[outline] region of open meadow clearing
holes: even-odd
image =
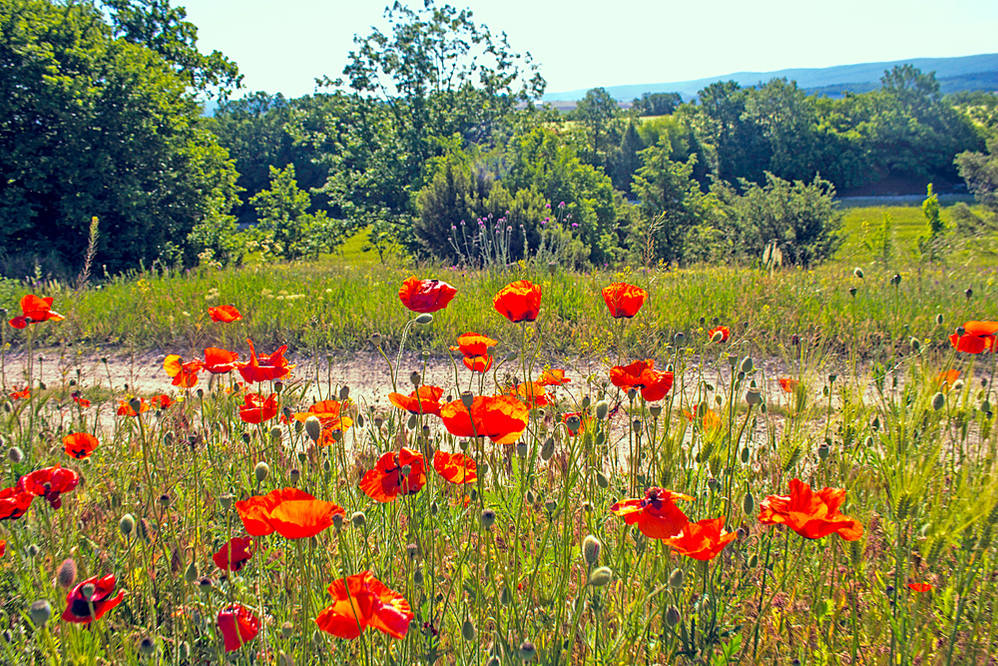
[[[367,264],[346,257],[319,262],[132,276],[78,292],[53,282],[35,284],[33,298],[6,281],[10,305],[4,332],[2,431],[7,489],[0,491],[3,662],[9,663],[460,664],[473,663],[987,663],[998,648],[995,529],[998,507],[992,382],[995,370],[994,275],[985,240],[952,262],[891,261],[899,272],[853,250],[862,222],[886,212],[861,208],[840,257],[816,269],[641,268],[583,274],[527,263],[496,272]]]

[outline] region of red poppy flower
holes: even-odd
[[[467,356],[463,358],[463,362],[466,367],[473,372],[485,373],[492,367],[493,361],[493,357],[490,355],[485,355],[483,356]]]
[[[175,355],[168,355],[164,360],[163,366],[168,376],[173,377],[172,384],[182,388],[190,388],[196,385],[198,378],[198,373],[203,367],[202,361],[196,360],[190,361],[185,363],[180,356]]]
[[[332,444],[334,432],[344,432],[352,426],[353,422],[352,418],[341,415],[347,404],[334,400],[325,400],[312,405],[307,412],[298,412],[294,414],[294,419],[303,422],[312,416],[318,418],[322,427],[320,437],[317,443],[320,447]]]
[[[1,557],[5,556],[7,544],[6,540],[4,540],[0,539],[0,557]]]
[[[919,583],[911,582],[913,583],[907,583],[907,587],[912,590],[916,592],[922,593],[931,591],[934,588],[931,584],[923,582]]]
[[[565,425],[569,435],[574,437],[585,431],[587,423],[591,420],[589,417],[581,412],[574,412],[570,413],[566,413],[562,415],[562,421]]]
[[[488,437],[494,442],[500,444],[512,444],[517,441],[527,426],[529,415],[529,407],[515,397],[508,395],[474,397],[470,411],[459,400],[442,405],[440,415],[446,430],[457,437]]]
[[[27,325],[44,321],[62,321],[64,317],[51,309],[53,302],[53,297],[38,297],[32,294],[29,294],[22,297],[20,304],[22,310],[22,314],[11,319],[8,324],[17,329],[25,329]]]
[[[817,539],[837,532],[844,540],[851,541],[857,540],[863,536],[863,526],[857,521],[840,513],[839,508],[845,500],[845,490],[836,488],[824,488],[816,492],[812,491],[811,487],[799,479],[791,479],[790,484],[790,492],[789,496],[769,495],[761,503],[759,522],[763,524],[784,524],[802,536],[811,539]]]
[[[26,492],[15,487],[0,489],[0,520],[17,519],[23,516],[27,511],[36,496],[32,493]]]
[[[460,484],[474,483],[477,479],[476,464],[472,458],[460,453],[449,453],[439,450],[434,453],[433,462],[433,467],[438,474],[451,483]]]
[[[493,302],[495,310],[514,323],[536,320],[539,312],[541,297],[541,287],[526,280],[518,280],[501,289],[496,295]]]
[[[497,341],[487,336],[471,332],[469,332],[457,337],[457,346],[450,346],[450,351],[459,351],[466,357],[485,356],[489,354],[488,349],[496,345]]]
[[[630,318],[636,315],[643,305],[648,295],[647,291],[639,287],[621,282],[615,282],[604,288],[602,294],[611,316],[615,318]]]
[[[328,591],[333,598],[333,604],[320,612],[315,621],[321,630],[343,639],[356,639],[365,628],[372,627],[395,638],[404,638],[414,616],[406,599],[399,593],[390,589],[375,577],[370,570],[344,578],[338,579],[329,586]]]
[[[998,335],[998,322],[984,321],[968,321],[963,324],[964,334],[958,337],[955,333],[950,335],[951,344],[957,351],[975,354],[979,354],[986,351],[996,351],[996,335]]]
[[[254,424],[260,424],[273,418],[277,415],[278,409],[278,396],[275,392],[265,399],[261,394],[255,393],[249,393],[244,396],[244,404],[238,408],[241,420],[247,423]]]
[[[203,349],[205,358],[203,364],[204,369],[210,373],[215,374],[222,374],[230,372],[237,367],[238,353],[220,348],[211,347]]]
[[[448,283],[434,279],[421,280],[415,277],[410,277],[404,281],[399,291],[399,297],[404,306],[413,312],[422,313],[432,313],[445,308],[457,293],[456,289]]]
[[[71,491],[76,488],[80,480],[79,474],[73,470],[56,465],[57,466],[39,469],[21,477],[15,486],[17,490],[45,498],[54,509],[61,508],[61,494]]]
[[[435,386],[426,385],[419,387],[407,396],[393,392],[389,394],[389,401],[397,407],[414,414],[432,414],[439,415],[440,409],[440,399],[443,394],[443,389]]]
[[[234,603],[220,610],[217,617],[217,626],[223,637],[225,651],[229,652],[237,650],[257,636],[261,622],[250,610],[239,604]]]
[[[110,574],[101,578],[95,576],[80,582],[71,589],[66,598],[67,606],[61,617],[65,621],[74,623],[89,624],[92,620],[99,619],[123,600],[125,591],[118,591],[117,595],[113,596],[116,580],[114,574]],[[89,599],[84,596],[83,588],[87,586],[93,586],[93,592]]]
[[[291,367],[283,356],[287,349],[287,345],[282,346],[270,355],[257,356],[252,340],[246,339],[251,351],[250,361],[237,363],[236,366],[243,379],[248,382],[259,382],[284,378],[290,371]]]
[[[15,388],[9,395],[11,399],[17,400],[30,398],[31,392],[29,387],[25,386],[24,388],[19,389]]]
[[[520,383],[515,388],[511,389],[509,393],[532,407],[543,407],[550,404],[543,385],[538,382]]]
[[[346,515],[344,509],[333,503],[318,500],[306,492],[293,488],[286,488],[272,491],[266,495],[252,497],[235,503],[236,508],[246,530],[251,536],[264,536],[276,532],[287,538],[296,539],[314,536],[332,525],[334,514]]]
[[[208,313],[211,319],[216,322],[229,323],[242,319],[242,316],[238,309],[231,305],[222,305],[224,306],[208,307]]]
[[[213,561],[218,568],[223,570],[236,572],[240,571],[252,557],[253,538],[248,537],[234,537],[222,546],[212,557]]]
[[[98,439],[92,435],[87,433],[72,433],[63,438],[64,449],[67,454],[77,459],[83,459],[89,457],[99,444]]]
[[[169,407],[173,404],[173,400],[169,396],[165,394],[159,394],[150,398],[151,404],[161,410],[165,409]]]
[[[85,409],[91,407],[91,401],[82,397],[79,391],[74,391],[71,395],[72,400],[77,403],[81,409]]]
[[[561,369],[545,369],[542,373],[541,377],[538,383],[544,386],[560,386],[571,382],[571,379],[565,377],[565,371]]]
[[[639,388],[643,398],[647,401],[656,401],[662,399],[671,389],[673,385],[673,372],[654,371],[654,360],[649,359],[644,361],[636,361],[626,366],[613,366],[610,371],[610,377],[611,383],[625,391],[634,388]]]
[[[727,341],[730,336],[730,329],[726,326],[717,326],[708,332],[708,341],[715,341],[722,343]]]
[[[374,469],[367,471],[361,480],[359,486],[362,491],[371,498],[379,502],[386,503],[392,501],[400,494],[413,494],[418,492],[426,482],[423,455],[404,446],[399,453],[387,452],[380,457]]]
[[[952,387],[958,379],[961,374],[959,370],[951,369],[940,373],[936,376],[935,381],[936,385],[941,385],[944,389],[948,389]]]
[[[611,512],[623,518],[628,525],[637,525],[642,534],[651,538],[663,539],[679,535],[684,527],[689,521],[687,517],[675,504],[676,499],[690,501],[694,498],[687,495],[655,487],[647,488],[645,497],[620,500],[610,507]]]
[[[688,522],[682,529],[679,535],[675,537],[664,539],[664,543],[673,548],[675,552],[697,560],[705,561],[712,559],[732,541],[737,537],[735,532],[726,532],[722,529],[726,518],[722,516],[716,519],[709,519],[696,522]]]
[[[797,379],[786,377],[782,377],[777,379],[780,386],[783,391],[787,393],[792,393],[797,387],[799,383]]]

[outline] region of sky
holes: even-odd
[[[608,3],[587,0],[450,0],[457,8],[470,7],[477,22],[486,24],[494,33],[507,32],[512,50],[531,53],[552,92],[616,85],[682,81],[745,71],[765,71],[801,67],[820,67],[921,57],[946,57],[998,52],[998,0],[952,0],[948,3],[915,0],[842,0],[821,3],[805,0],[614,0]],[[199,47],[203,51],[218,49],[238,63],[247,91],[261,90],[295,97],[313,92],[316,76],[340,77],[356,33],[366,36],[374,25],[384,27],[383,11],[390,0],[174,0],[173,4],[186,7],[189,19],[199,28]]]

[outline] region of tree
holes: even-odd
[[[740,88],[735,81],[712,83],[698,93],[698,104],[690,120],[700,142],[711,147],[711,154],[703,157],[710,157],[712,170],[716,177],[734,183],[739,177],[755,181],[761,180],[770,160],[769,146],[759,128],[746,117],[747,91]]]
[[[615,121],[620,117],[620,110],[617,103],[603,87],[589,90],[575,108],[572,117],[579,122],[583,130],[587,152],[586,158],[588,163],[607,168],[610,154],[610,146],[614,143],[613,138]]]
[[[650,116],[667,115],[672,113],[682,104],[682,99],[679,93],[671,92],[673,93],[644,93],[641,98],[634,98],[631,109],[636,112],[638,116]]]
[[[998,214],[998,136],[994,136],[987,144],[987,153],[965,151],[956,156],[955,163],[961,177],[966,181],[968,188],[982,205]]]
[[[612,158],[610,172],[613,183],[616,188],[626,192],[630,191],[633,177],[641,162],[638,154],[644,147],[633,120],[627,124],[627,128],[624,132],[619,145]]]
[[[697,158],[692,154],[686,162],[675,161],[670,157],[671,146],[664,136],[657,144],[640,152],[642,163],[635,176],[632,189],[640,200],[640,209],[644,217],[646,228],[644,232],[648,240],[643,242],[654,246],[647,254],[655,258],[670,262],[683,261],[687,234],[698,221],[703,194],[692,175]]]
[[[8,0],[0,4],[0,104],[0,202],[0,245],[27,253],[56,254],[66,266],[79,263],[86,248],[90,218],[101,219],[96,261],[113,271],[134,267],[139,262],[193,260],[186,238],[197,225],[222,223],[236,197],[232,162],[201,123],[201,109],[188,90],[187,81],[154,51],[127,41],[113,39],[111,28],[93,6],[83,3],[60,4],[45,0]]]

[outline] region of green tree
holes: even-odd
[[[679,93],[671,92],[673,93],[645,93],[639,98],[634,98],[631,109],[640,116],[650,116],[667,115],[672,113],[682,104],[682,99]]]
[[[612,149],[615,143],[614,139],[617,121],[621,114],[619,106],[604,88],[595,88],[588,91],[578,104],[572,113],[572,118],[578,121],[582,129],[586,150],[585,157],[587,162],[595,166],[607,167]]]
[[[698,104],[690,113],[690,121],[700,143],[706,148],[700,158],[708,160],[710,169],[716,177],[731,182],[743,177],[754,181],[762,180],[770,159],[769,145],[759,128],[745,115],[748,92],[733,81],[712,83],[698,93]]]
[[[620,143],[613,155],[610,166],[610,173],[614,186],[618,189],[626,192],[630,191],[633,177],[641,162],[638,153],[645,147],[637,130],[633,119],[628,125],[621,138]]]
[[[987,143],[987,153],[968,151],[963,152],[956,156],[955,163],[960,175],[967,184],[968,188],[982,205],[998,214],[998,134]]]

